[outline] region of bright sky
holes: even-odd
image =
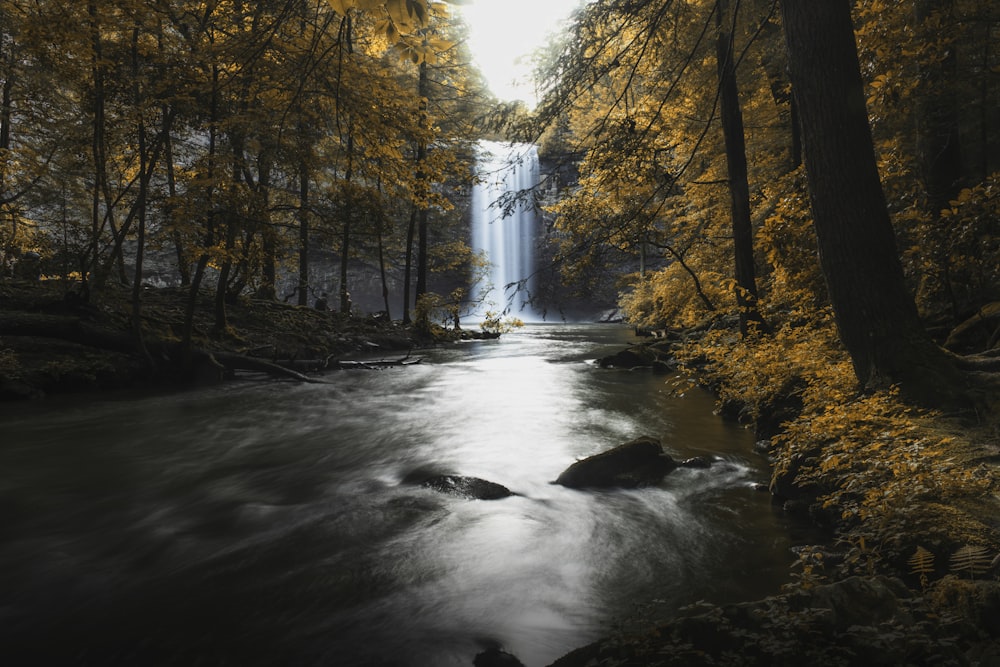
[[[531,76],[530,54],[545,43],[547,36],[558,29],[562,20],[566,18],[581,4],[581,0],[465,0],[465,4],[457,8],[464,16],[470,32],[470,47],[472,54],[497,98],[510,101],[520,99],[533,108],[536,101]]]

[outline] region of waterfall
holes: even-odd
[[[480,141],[476,164],[477,182],[472,192],[471,209],[472,245],[476,252],[484,252],[490,264],[484,275],[474,274],[471,295],[479,301],[475,312],[480,316],[487,311],[504,312],[525,321],[538,321],[542,319],[527,301],[533,292],[534,250],[538,218],[528,191],[539,183],[539,166],[537,148],[531,144],[514,144]],[[507,198],[519,192],[528,195],[514,203]]]

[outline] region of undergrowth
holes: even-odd
[[[950,557],[966,545],[995,554],[1000,546],[998,526],[982,508],[996,504],[998,487],[992,466],[974,460],[981,447],[967,425],[954,422],[933,411],[914,408],[903,401],[897,389],[867,394],[859,393],[850,360],[838,342],[831,318],[814,319],[807,327],[784,326],[770,336],[741,339],[730,332],[711,331],[680,349],[678,356],[712,384],[722,403],[741,403],[743,413],[756,420],[794,393],[798,410],[771,440],[773,479],[811,492],[811,513],[830,522],[835,536],[836,566],[817,567],[816,551],[802,550],[801,579],[824,578],[835,568],[837,578],[854,574],[909,573],[908,562],[919,547],[936,556],[935,577],[947,574]]]

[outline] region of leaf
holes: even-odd
[[[346,16],[349,10],[356,7],[356,0],[328,0],[331,7],[335,12],[341,16]]]
[[[967,572],[971,577],[987,572],[991,565],[991,559],[990,554],[987,548],[979,545],[966,545],[961,548],[952,555],[950,565],[951,570],[955,572]]]
[[[423,0],[388,0],[385,4],[386,9],[392,21],[401,32],[406,33],[411,33],[424,25],[426,21],[426,13],[423,6]]]
[[[933,572],[934,560],[934,554],[922,546],[918,546],[915,552],[907,562],[911,569],[911,573],[918,574],[928,574]]]

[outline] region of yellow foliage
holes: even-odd
[[[955,507],[965,499],[988,497],[997,490],[996,481],[986,468],[965,463],[953,434],[941,430],[939,414],[912,408],[901,400],[896,390],[868,395],[855,395],[846,383],[839,392],[827,385],[818,392],[814,382],[803,394],[804,408],[802,415],[785,426],[784,432],[775,438],[781,449],[776,475],[787,474],[792,461],[806,461],[797,474],[796,483],[824,490],[819,500],[824,508],[840,510],[842,525],[851,527],[852,536],[868,536],[869,545],[878,545],[879,558],[902,558],[910,534],[920,532],[922,541],[967,540],[969,531],[978,531],[969,517],[955,515]]]

